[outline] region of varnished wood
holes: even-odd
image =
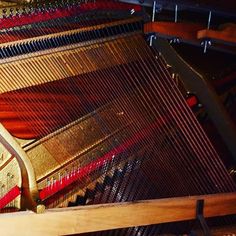
[[[199,24],[187,23],[182,23],[164,22],[151,22],[144,25],[144,32],[147,33],[154,32],[161,35],[171,38],[178,38],[182,40],[194,42],[198,41],[197,40],[197,32],[202,29],[203,29],[203,26]]]
[[[44,214],[36,214],[32,212],[24,212],[4,214],[0,216],[0,231],[1,235],[62,235],[113,229],[137,226],[163,223],[168,222],[172,222],[195,219],[196,215],[196,201],[199,199],[204,199],[205,203],[204,212],[205,217],[221,216],[233,214],[236,214],[236,193],[228,193],[224,194],[220,194],[184,197],[133,202],[134,203],[121,203],[94,205],[89,206],[60,209],[47,210]]]
[[[197,36],[198,39],[202,39],[207,38],[217,41],[219,41],[223,43],[232,43],[236,44],[236,24],[230,24],[220,30],[214,30],[206,29],[198,31]]]

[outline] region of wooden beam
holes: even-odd
[[[203,26],[199,24],[189,23],[183,23],[167,22],[163,22],[157,21],[159,22],[150,22],[145,24],[144,27],[144,33],[150,33],[154,32],[158,34],[159,35],[165,36],[168,38],[178,38],[182,40],[182,41],[186,41],[198,43],[197,34],[198,31],[203,29],[204,27]]]
[[[40,214],[36,214],[30,211],[24,212],[4,214],[0,215],[0,235],[6,235],[62,235],[89,232],[113,229],[137,226],[179,221],[195,219],[196,215],[196,201],[199,199],[204,199],[205,203],[204,210],[205,217],[221,216],[233,214],[236,214],[236,193],[227,193],[225,194],[219,194],[174,198],[151,200],[126,203],[103,204],[79,207],[74,207],[62,209],[54,209],[48,210],[44,213]]]
[[[218,41],[224,43],[229,43],[236,44],[236,24],[227,24],[226,27],[220,30],[213,30],[207,29],[199,30],[197,33],[197,38],[200,39],[204,39],[206,38],[211,39],[215,41]]]

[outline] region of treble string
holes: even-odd
[[[152,109],[149,110],[154,110],[156,115],[157,115],[158,118],[158,116],[162,117],[164,116],[165,118],[166,114],[164,113],[160,114],[160,112],[158,112],[156,108],[159,106],[156,106],[155,109],[150,108]],[[170,124],[171,120],[169,119],[167,119],[167,126],[168,124],[167,128]],[[169,134],[170,135],[171,128],[170,127],[169,132],[166,133],[167,138]],[[134,74],[136,70],[137,72],[137,68],[135,68],[134,70],[133,68],[132,74],[133,76],[133,72]],[[179,151],[183,151],[182,150],[178,148],[177,147],[176,152],[179,153]],[[173,147],[174,149],[176,145],[174,145],[176,144],[172,142]],[[185,155],[184,153],[180,153],[180,156]],[[140,75],[141,71],[140,68],[138,72]],[[170,148],[171,147],[167,147],[166,150],[169,150]],[[163,134],[166,131],[162,129]],[[146,75],[144,78],[147,79],[148,79]],[[145,91],[146,95],[148,94]],[[151,101],[152,103],[155,101]],[[141,86],[138,87],[142,88]],[[162,105],[161,103],[160,105]],[[173,153],[172,154],[173,156]]]
[[[30,96],[22,98],[21,102],[25,110],[32,110],[31,102],[41,104],[37,109],[41,114],[45,114],[45,120],[52,121],[53,113],[46,110],[51,109],[50,105],[61,111],[61,120],[68,124],[74,116],[78,114],[82,115],[94,112],[94,118],[99,125],[101,134],[105,136],[112,132],[110,124],[117,124],[117,118],[109,116],[109,124],[101,115],[96,113],[96,109],[103,107],[111,100],[111,105],[118,110],[124,110],[125,120],[131,123],[127,125],[127,134],[133,134],[129,137],[130,143],[139,140],[139,132],[145,137],[130,149],[139,156],[142,150],[146,150],[145,155],[136,158],[142,163],[136,172],[136,177],[141,176],[142,171],[151,176],[153,170],[147,167],[148,161],[160,171],[164,164],[166,168],[177,172],[182,167],[188,169],[175,175],[181,186],[168,184],[171,178],[167,173],[163,173],[162,180],[157,185],[164,191],[163,196],[170,195],[193,194],[197,192],[203,193],[215,191],[215,186],[209,185],[207,181],[219,184],[222,179],[215,174],[219,166],[215,164],[216,170],[212,170],[208,158],[215,153],[208,141],[200,140],[205,137],[190,112],[167,71],[166,66],[160,59],[156,59],[145,44],[142,37],[132,36],[125,38],[115,39],[105,42],[94,40],[92,44],[85,42],[83,49],[59,54],[49,57],[39,55],[38,61],[27,61],[9,66],[10,73],[18,75],[25,80],[30,80],[37,84],[44,85],[46,77],[40,75],[47,75],[47,80],[52,87],[46,86],[38,86],[39,90],[26,87],[23,91]],[[121,183],[114,193],[111,201],[116,201],[139,198],[138,188],[143,189],[146,183],[139,180],[135,186],[130,187],[128,182]],[[32,117],[35,122],[34,131],[42,135],[42,129],[47,133],[51,133],[50,126],[43,127],[37,117]],[[110,170],[116,166],[115,156],[110,164],[106,163],[102,166],[103,180]],[[67,110],[63,104],[68,98],[79,102],[76,107]],[[151,187],[143,190],[143,196],[148,196],[148,193],[153,191],[153,195],[160,194]],[[78,138],[72,130],[68,130],[65,136],[72,139]],[[108,139],[110,148],[115,150],[117,144],[112,139]],[[129,150],[124,150],[124,154],[117,154],[124,159],[131,154]],[[196,170],[200,166],[198,160],[194,160],[196,155],[206,169]],[[85,41],[89,35],[85,32],[78,37]],[[22,87],[22,81],[13,81],[15,87]],[[17,104],[17,95],[19,91],[15,91],[15,96],[10,99]],[[117,27],[109,30],[108,34],[115,35]],[[99,39],[100,35],[99,31],[94,30],[92,34]],[[152,131],[145,136],[145,131],[150,125]],[[59,143],[65,147],[65,153],[70,154],[65,144]],[[10,82],[10,78],[4,69],[3,73]],[[221,191],[225,191],[222,185],[216,187]],[[152,127],[153,122],[160,121],[157,126]],[[85,93],[83,96],[78,92],[78,88]],[[75,87],[70,86],[66,83],[74,83]],[[210,173],[204,178],[205,170]],[[108,200],[108,196],[103,198],[101,195],[100,200],[104,199]],[[54,81],[61,78],[61,83]],[[45,142],[45,147],[51,151]],[[54,64],[62,67],[50,66]],[[125,26],[123,30],[127,34]],[[96,88],[96,82],[100,83]],[[58,160],[58,166],[62,165]],[[30,67],[32,72],[28,73]],[[85,101],[91,98],[89,102]],[[132,161],[135,162],[135,156]]]
[[[131,78],[127,79],[127,75],[123,78],[127,81],[131,80],[129,79]],[[153,110],[151,107],[149,110],[149,112]],[[138,104],[141,102],[139,99]],[[165,148],[168,150],[170,149]],[[112,49],[113,51],[115,50],[113,49]],[[160,142],[161,144],[161,139]],[[118,53],[117,54],[118,56]],[[148,107],[148,104],[147,105]],[[140,112],[141,112],[141,111],[140,110]],[[158,136],[157,135],[157,137],[158,137]]]

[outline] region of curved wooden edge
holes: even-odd
[[[227,29],[219,31],[215,30],[211,30],[207,29],[201,30],[197,32],[197,38],[200,39],[209,38],[214,40],[221,41],[227,43],[236,43],[236,28],[232,28],[232,30]]]
[[[11,155],[15,156],[19,165],[21,170],[22,186],[21,185],[22,191],[22,200],[21,198],[23,208],[34,209],[35,211],[37,206],[35,200],[38,199],[38,192],[36,180],[34,171],[31,163],[26,153],[13,137],[5,128],[0,122],[0,141],[3,146],[8,150]]]
[[[95,205],[60,209],[53,209],[45,211],[43,214],[36,214],[32,212],[24,212],[4,214],[0,215],[0,231],[1,235],[61,235],[82,233],[121,228],[173,222],[187,220],[191,220],[196,218],[196,204],[197,200],[202,199],[204,200],[204,216],[207,217],[222,216],[227,215],[236,214],[236,193],[226,193],[224,194],[200,195],[201,196],[182,197],[163,199],[142,201]]]

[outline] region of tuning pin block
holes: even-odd
[[[20,9],[18,8],[15,9],[15,14],[16,16],[20,16]]]

